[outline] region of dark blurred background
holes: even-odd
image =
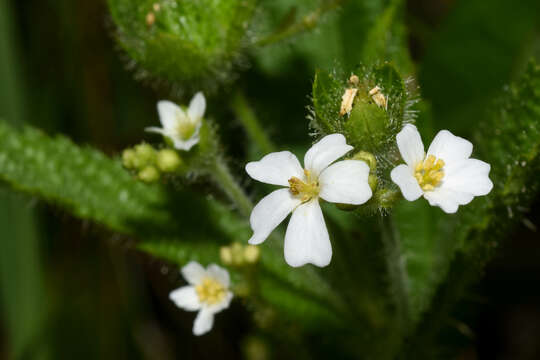
[[[213,332],[199,339],[191,335],[191,328],[194,315],[174,308],[167,298],[168,292],[182,283],[177,269],[129,249],[131,239],[115,235],[94,224],[82,222],[60,209],[2,189],[0,195],[0,359],[191,359],[288,358],[298,353],[293,345],[269,346],[264,338],[252,334],[253,325],[241,305],[235,302],[230,311],[219,314]],[[79,144],[90,144],[113,156],[144,139],[152,140],[141,129],[156,122],[155,101],[168,96],[166,92],[135,80],[113,40],[105,0],[87,1],[5,1],[0,2],[0,116],[13,123],[30,123],[50,134],[63,133]],[[459,359],[540,359],[540,238],[536,228],[540,221],[540,202],[536,202],[523,224],[510,235],[494,260],[487,268],[484,278],[456,308],[456,322],[447,325],[448,339],[462,348]],[[258,61],[252,59],[252,67],[241,74],[240,83],[277,144],[308,144],[306,113],[315,65],[293,57],[278,75],[261,70]],[[410,48],[414,61],[421,62],[431,38],[454,5],[452,0],[410,0],[407,7]],[[209,113],[220,119],[221,130],[230,145],[232,139],[243,140],[239,127],[222,96],[214,96],[209,103]],[[231,154],[242,154],[242,146],[229,145]],[[286,123],[290,131],[277,133],[281,123]],[[278,109],[293,109],[284,114]]]

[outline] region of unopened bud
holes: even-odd
[[[133,169],[135,166],[135,162],[136,154],[134,150],[132,149],[125,149],[122,154],[122,163],[125,168],[129,169]]]
[[[181,166],[182,162],[181,158],[175,150],[169,149],[162,149],[157,154],[157,165],[159,169],[163,172],[173,172],[177,170]]]
[[[224,246],[220,248],[220,258],[222,263],[226,265],[231,265],[233,260],[231,248],[227,246]]]
[[[155,160],[156,152],[154,148],[151,145],[143,143],[138,145],[134,147],[135,157],[133,163],[135,168],[142,169],[149,165],[153,165]]]
[[[368,177],[368,183],[373,193],[377,188],[378,182],[378,178],[376,175],[372,174],[371,173]]]
[[[260,256],[260,251],[259,247],[252,245],[246,245],[244,249],[244,258],[247,263],[252,264],[256,263],[258,260]]]
[[[377,165],[377,161],[375,157],[372,153],[365,151],[361,151],[357,153],[351,158],[354,160],[360,160],[366,162],[372,172],[375,170]]]
[[[138,178],[142,181],[149,183],[155,182],[155,181],[159,180],[160,176],[160,174],[158,170],[153,166],[147,166],[141,170],[138,174]]]

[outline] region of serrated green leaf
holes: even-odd
[[[476,199],[470,204],[460,209],[454,231],[445,236],[453,243],[451,248],[441,248],[446,252],[446,256],[453,259],[448,270],[438,274],[445,274],[443,283],[437,287],[435,295],[431,300],[430,308],[412,341],[408,358],[428,358],[433,355],[434,345],[439,340],[437,336],[444,326],[446,317],[454,304],[462,297],[470,284],[479,278],[485,265],[504,239],[505,234],[526,215],[524,212],[540,191],[537,176],[540,166],[540,68],[532,62],[519,82],[507,88],[503,97],[494,103],[488,112],[487,120],[480,126],[475,143],[480,158],[491,164],[492,170],[490,176],[495,186],[488,196]],[[418,353],[417,348],[422,348],[424,355]],[[443,244],[446,237],[437,240]],[[426,274],[430,267],[425,266]],[[446,233],[441,231],[438,236]]]

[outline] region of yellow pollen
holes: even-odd
[[[209,305],[213,305],[218,303],[222,301],[226,295],[227,289],[220,283],[216,280],[208,277],[203,279],[201,283],[195,287],[195,290],[201,303],[205,303]]]
[[[304,170],[306,181],[306,183],[297,177],[293,177],[288,180],[290,186],[290,190],[293,195],[299,196],[302,202],[306,202],[319,194],[319,185],[317,179],[312,179],[308,170]]]
[[[434,155],[429,155],[425,160],[418,163],[415,168],[415,173],[414,175],[420,186],[424,191],[429,191],[434,189],[440,182],[444,176],[443,168],[445,164],[442,159],[436,159]]]

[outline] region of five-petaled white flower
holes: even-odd
[[[482,161],[470,158],[473,148],[472,143],[445,130],[440,131],[436,136],[430,146],[426,155],[420,135],[416,127],[412,125],[406,125],[396,136],[397,144],[402,157],[406,163],[398,166],[391,171],[391,179],[398,185],[405,199],[413,201],[423,195],[432,206],[439,206],[445,213],[455,213],[460,205],[468,204],[476,196],[487,195],[494,186],[489,178],[490,165]]]
[[[176,149],[181,150],[189,151],[193,146],[199,142],[199,133],[206,106],[206,101],[204,96],[201,92],[197,92],[191,100],[186,112],[181,107],[170,101],[164,100],[158,102],[157,107],[162,128],[156,127],[149,127],[144,130],[151,132],[159,133],[171,139]]]
[[[179,307],[187,311],[199,311],[194,322],[193,333],[198,336],[210,331],[213,325],[214,317],[216,313],[228,308],[233,296],[232,292],[229,290],[230,280],[228,271],[214,264],[210,264],[206,269],[195,261],[191,261],[180,270],[189,285],[178,288],[170,293],[169,298]]]
[[[272,192],[261,200],[252,211],[250,221],[254,233],[248,243],[253,244],[261,244],[277,226],[292,212],[292,216],[288,225],[285,237],[284,252],[286,262],[294,268],[309,263],[322,267],[329,264],[332,256],[332,250],[327,229],[319,203],[319,197],[329,202],[359,205],[365,203],[373,194],[368,182],[370,169],[365,162],[357,160],[344,160],[331,164],[354,148],[347,144],[344,136],[340,134],[333,134],[324,137],[309,149],[304,158],[304,170],[295,155],[288,151],[277,152],[266,155],[259,161],[246,164],[246,171],[254,179],[262,182],[287,187]]]

